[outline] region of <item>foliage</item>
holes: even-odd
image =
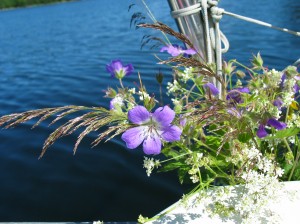
[[[28,6],[32,5],[47,4],[56,2],[71,1],[69,0],[1,0],[0,3],[0,9],[8,8],[12,8]]]

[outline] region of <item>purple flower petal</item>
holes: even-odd
[[[143,146],[143,150],[145,154],[150,155],[154,154],[155,155],[160,153],[161,151],[161,141],[159,137],[156,133],[152,133],[151,135],[147,136],[145,140],[144,141]]]
[[[162,133],[161,135],[164,140],[168,142],[171,142],[180,140],[180,138],[182,131],[179,127],[174,125],[169,125],[171,126],[165,127],[162,129],[161,128]]]
[[[281,122],[273,118],[270,118],[267,123],[268,125],[272,126],[278,130],[282,130],[282,129],[286,128],[287,125],[283,122]]]
[[[208,87],[213,95],[215,95],[215,96],[219,94],[219,90],[215,87],[216,86],[211,83],[207,83],[202,86],[207,87]]]
[[[188,120],[184,117],[182,116],[184,115],[180,115],[179,122],[180,126],[183,127],[184,127],[187,121]]]
[[[197,53],[194,49],[190,48],[191,49],[184,50],[184,53],[188,55],[193,55]]]
[[[147,132],[148,128],[147,126],[141,126],[137,127],[131,128],[124,132],[121,137],[122,140],[125,141],[127,148],[132,149],[136,148],[137,147],[142,143],[145,138],[145,133]]]
[[[243,93],[249,93],[250,91],[248,87],[243,87],[241,88],[237,88],[236,90]]]
[[[153,120],[158,123],[162,126],[165,127],[165,126],[169,126],[171,122],[172,122],[175,117],[175,112],[167,106],[163,106],[165,107],[160,107],[156,109],[152,116]]]
[[[116,72],[121,70],[123,66],[122,67],[122,63],[121,60],[113,60],[111,63],[106,65],[106,69],[110,74],[111,72],[112,77],[115,77]]]
[[[178,47],[174,47],[173,45],[169,45],[162,47],[160,51],[161,52],[167,51],[170,55],[174,57],[180,55],[182,53]]]
[[[286,79],[286,74],[283,74],[281,78],[280,88],[283,88],[284,87],[284,83]]]
[[[241,118],[242,117],[242,113],[235,108],[233,107],[229,108],[227,110],[228,113],[238,118]]]
[[[110,110],[111,110],[115,109],[114,104],[114,99],[113,99],[111,100],[110,101]]]
[[[241,88],[233,89],[230,91],[229,91],[226,97],[226,100],[232,100],[236,103],[242,103],[243,101],[241,97],[241,93],[250,93],[249,88],[245,87]]]
[[[283,103],[283,101],[279,98],[273,101],[273,105],[277,107],[279,109],[282,107]]]
[[[115,73],[113,68],[109,65],[106,65],[106,71],[110,73],[113,78],[115,77]]]
[[[190,48],[191,49],[186,49],[180,47],[180,46],[173,44],[175,45],[168,45],[161,48],[160,51],[161,52],[167,51],[171,56],[175,57],[181,54],[189,55],[193,55],[197,53],[194,49]]]
[[[134,68],[132,64],[127,64],[129,65],[124,66],[125,74],[127,76],[131,74],[134,70]]]
[[[297,93],[299,92],[300,88],[300,86],[296,83],[294,86],[294,92]]]
[[[261,124],[260,123],[259,128],[256,134],[258,134],[256,135],[260,138],[266,137],[268,134],[265,129],[265,125]]]
[[[160,52],[163,52],[168,51],[169,47],[170,46],[163,46],[160,50]]]
[[[150,112],[143,106],[139,106],[139,105],[128,111],[128,118],[132,123],[137,124],[142,124],[146,123],[150,121]]]

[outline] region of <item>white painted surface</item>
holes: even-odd
[[[300,181],[294,181],[292,182],[286,182],[282,183],[283,187],[282,189],[284,194],[280,193],[281,197],[277,199],[276,203],[269,204],[268,206],[272,212],[272,214],[276,214],[278,220],[273,223],[286,224],[300,224]],[[146,223],[159,224],[186,224],[184,223],[193,224],[240,224],[242,220],[227,220],[216,217],[209,217],[208,213],[202,212],[204,208],[203,204],[199,204],[192,208],[186,208],[178,202],[160,213],[163,213],[174,206],[176,207],[168,214],[163,216],[157,220]],[[193,195],[188,202],[192,202],[196,195]],[[257,222],[257,224],[261,222]],[[264,222],[268,224],[270,223]]]

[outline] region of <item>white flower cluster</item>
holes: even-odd
[[[112,105],[114,109],[118,108],[122,108],[120,107],[124,106],[124,102],[123,102],[124,100],[122,96],[123,95],[117,94],[111,101],[111,107]]]
[[[290,91],[292,92],[284,92],[283,95],[282,99],[283,101],[283,106],[287,106],[286,107],[290,105],[291,105],[291,104],[294,100],[294,92]]]
[[[135,94],[136,93],[136,89],[135,88],[132,88],[128,89],[128,92],[132,94]]]
[[[147,99],[148,100],[152,99],[151,98],[150,96],[147,92],[141,91],[138,92],[139,98],[142,102],[143,101]]]
[[[271,77],[268,81],[268,86],[272,88],[276,88],[281,84],[282,80],[282,75],[283,75],[281,71],[280,72],[274,69],[273,69],[269,71],[268,72],[269,77]]]
[[[183,81],[185,83],[189,80],[194,78],[195,72],[194,70],[196,70],[192,67],[186,67],[184,71],[182,72],[178,72],[178,76],[182,82]]]
[[[217,215],[240,221],[239,223],[276,223],[277,218],[275,214],[270,214],[269,205],[278,199],[274,196],[277,195],[281,187],[277,178],[283,175],[283,170],[276,165],[273,161],[264,156],[253,146],[248,147],[245,143],[242,145],[238,145],[234,151],[230,159],[233,164],[244,164],[244,168],[239,175],[239,177],[245,184],[237,186],[216,187],[211,190],[201,192],[197,198],[197,203],[201,202],[205,204],[206,213],[207,212],[212,215]]]
[[[282,95],[283,106],[287,107],[287,106],[291,105],[291,104],[294,100],[294,87],[296,83],[296,80],[294,79],[286,79],[284,83],[283,96]]]
[[[209,160],[208,158],[203,156],[203,153],[192,153],[186,160],[186,162],[187,164],[192,166],[192,167],[188,172],[193,183],[196,183],[200,181],[199,176],[199,168],[203,166],[205,167],[206,166],[209,164]]]
[[[150,158],[144,157],[144,161],[143,166],[146,170],[146,171],[148,178],[151,174],[154,168],[158,168],[161,165],[159,160],[155,160],[152,158]]]
[[[182,91],[182,87],[181,86],[177,80],[174,80],[173,83],[169,82],[167,84],[167,88],[166,86],[167,90],[167,95],[170,95],[177,92],[181,92]]]
[[[93,221],[93,224],[104,224],[104,222],[102,221]]]
[[[174,111],[178,113],[180,113],[182,109],[183,108],[182,103],[181,101],[175,98],[172,98],[171,100],[174,106]]]

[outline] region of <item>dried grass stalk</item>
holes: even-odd
[[[39,118],[39,120],[31,127],[34,128],[42,122],[56,114],[56,118],[52,120],[49,126],[55,123],[68,115],[80,112],[84,114],[68,120],[68,121],[61,125],[51,133],[44,143],[42,151],[39,158],[43,156],[47,150],[55,141],[64,136],[69,135],[73,133],[80,128],[83,127],[85,128],[78,137],[74,147],[74,153],[75,153],[80,143],[85,136],[94,131],[98,131],[101,127],[109,125],[126,118],[118,117],[114,115],[108,110],[104,108],[98,107],[92,107],[76,106],[72,105],[70,106],[66,106],[54,108],[47,108],[29,111],[7,115],[0,117],[0,126],[4,126],[4,128],[11,128],[22,123],[26,122],[35,118]],[[93,142],[93,146],[99,144],[103,139],[107,137],[114,132],[121,133],[128,128],[126,125],[112,125],[108,130],[100,134],[100,136]]]

